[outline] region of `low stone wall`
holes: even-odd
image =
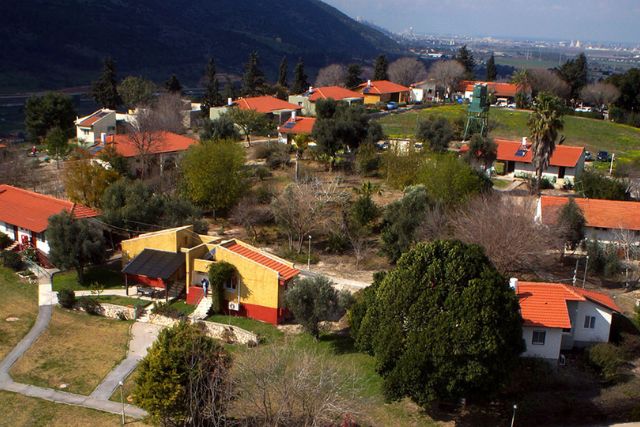
[[[96,314],[109,318],[124,320],[135,320],[135,309],[131,307],[122,306],[108,303],[104,303],[100,302],[100,306]],[[76,304],[74,309],[80,311],[87,311],[80,304]]]
[[[254,346],[258,344],[258,336],[255,334],[238,327],[214,322],[204,321],[200,321],[205,327],[211,337],[225,341],[229,343],[239,343]]]
[[[149,323],[160,326],[165,327],[171,327],[180,322],[180,320],[165,316],[157,314],[149,314]]]

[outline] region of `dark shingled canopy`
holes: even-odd
[[[185,255],[182,253],[177,253],[148,249],[144,249],[141,253],[125,266],[122,272],[128,274],[139,275],[166,280],[182,266],[185,264]]]

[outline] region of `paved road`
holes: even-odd
[[[347,278],[332,276],[319,272],[315,272],[308,270],[301,269],[301,275],[305,277],[309,277],[324,276],[333,281],[335,287],[341,290],[346,289],[354,292],[365,288],[371,285],[370,283],[348,279]]]

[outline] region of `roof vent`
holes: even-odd
[[[228,98],[227,100],[227,104],[228,106],[232,106],[233,102],[232,98]]]
[[[509,283],[510,288],[517,292],[518,280],[517,278],[510,278]]]
[[[521,142],[522,146],[526,147],[527,145],[527,137],[522,137],[522,141]]]
[[[308,92],[311,94],[312,94],[314,90],[313,86],[309,86],[309,88]]]
[[[367,80],[367,87],[371,87],[372,85],[371,80]]]

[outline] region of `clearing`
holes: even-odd
[[[12,271],[6,268],[0,267],[0,291],[3,295],[0,299],[0,360],[26,335],[33,325],[38,313],[38,289],[37,285],[26,282],[21,279]]]
[[[51,322],[47,330],[11,369],[11,375],[15,381],[85,395],[89,395],[112,369],[125,358],[130,336],[129,329],[132,322],[114,320],[56,308],[53,313]]]

